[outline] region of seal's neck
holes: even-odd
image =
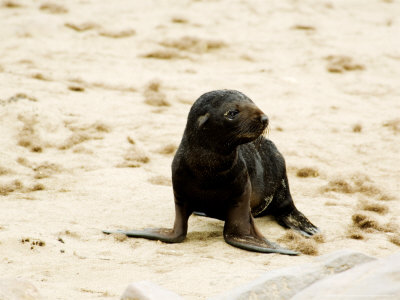
[[[238,158],[238,151],[237,147],[229,152],[224,152],[216,151],[207,147],[202,146],[198,145],[194,145],[191,143],[186,144],[188,150],[190,150],[186,152],[189,154],[186,158],[186,160],[193,170],[197,170],[201,173],[207,173],[209,177],[210,172],[214,174],[225,174],[229,172],[237,164]]]

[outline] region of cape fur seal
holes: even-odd
[[[296,230],[309,237],[319,231],[295,206],[290,193],[284,158],[273,143],[264,137],[263,133],[268,125],[268,117],[243,93],[232,90],[217,90],[203,94],[193,105],[189,113],[186,127],[179,147],[172,162],[172,179],[175,202],[175,221],[172,229],[165,228],[124,231],[102,231],[107,234],[118,233],[125,234],[129,237],[136,237],[172,243],[182,242],[186,237],[189,217],[193,213],[225,221],[223,235],[226,242],[233,246],[250,251],[296,255],[300,253],[282,247],[267,240],[255,226],[254,217],[273,215],[280,225]]]

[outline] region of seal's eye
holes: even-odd
[[[239,113],[239,111],[237,110],[229,110],[231,111],[227,111],[224,115],[227,119],[233,120]]]

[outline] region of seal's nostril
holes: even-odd
[[[261,115],[260,120],[262,123],[267,124],[268,124],[268,117],[265,115]]]

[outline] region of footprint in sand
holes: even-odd
[[[115,167],[122,168],[135,168],[140,167],[144,164],[148,163],[150,160],[149,156],[145,153],[147,152],[139,146],[137,144],[132,138],[128,136],[127,140],[131,145],[127,151],[126,152],[123,158],[124,159],[122,163],[119,164]]]
[[[8,183],[0,183],[0,196],[5,196],[13,192],[22,190],[24,187],[21,181],[19,180],[14,180]]]
[[[62,144],[57,147],[61,150],[66,150],[71,148],[86,141],[91,140],[99,140],[104,138],[104,134],[111,132],[111,127],[104,123],[99,121],[98,121],[88,125],[75,125],[66,121],[65,125],[72,133]]]
[[[362,201],[361,199],[358,205],[358,209],[366,211],[374,212],[378,214],[383,215],[387,214],[389,212],[389,208],[387,205],[379,203],[377,203],[363,199]]]
[[[384,214],[388,212],[388,208],[384,206],[378,204],[363,202],[357,209],[366,211],[366,213],[356,212],[352,215],[352,222],[349,226],[347,230],[347,237],[353,239],[360,240],[365,239],[365,234],[367,233],[371,234],[376,233],[384,233],[392,243],[396,244],[396,238],[398,234],[399,229],[397,224],[393,220],[386,223],[382,224],[375,219],[372,215],[372,213]]]
[[[317,29],[314,26],[302,24],[298,24],[291,27],[291,29],[295,30],[299,30],[311,32],[315,31]]]
[[[61,5],[55,3],[49,2],[43,4],[38,8],[42,11],[53,14],[64,14],[68,13],[68,9]]]
[[[162,92],[161,87],[162,86],[161,81],[157,80],[151,80],[146,86],[143,94],[145,99],[145,103],[152,106],[170,106],[171,104],[167,101],[165,92]]]
[[[214,51],[228,46],[225,42],[218,40],[208,40],[195,37],[186,36],[176,39],[167,39],[158,43],[165,48],[148,52],[140,56],[146,58],[167,59],[182,59],[189,58],[188,53],[202,54]]]
[[[158,175],[160,176],[154,176],[148,179],[149,182],[155,185],[170,186],[172,186],[172,182],[170,178],[162,175]]]
[[[363,194],[367,196],[374,197],[379,200],[389,200],[393,199],[393,197],[385,193],[374,184],[367,175],[359,173],[351,175],[349,179],[337,178],[330,180],[326,186],[322,187],[322,192],[335,192],[349,194],[358,193]]]
[[[86,89],[82,86],[75,85],[71,85],[67,87],[69,88],[68,89],[75,92],[84,92],[85,90]]]
[[[307,238],[292,230],[288,230],[282,237],[277,240],[284,244],[289,248],[300,252],[307,255],[318,255],[318,243],[324,243],[324,236],[321,234],[317,234],[310,238]]]
[[[24,115],[20,114],[17,119],[22,122],[23,126],[20,131],[18,135],[18,145],[29,149],[30,151],[39,153],[43,151],[44,144],[39,135],[36,129],[36,125],[37,125],[39,121],[37,117],[33,115]]]
[[[35,183],[29,187],[24,185],[20,180],[17,179],[7,183],[1,183],[0,181],[0,196],[5,196],[9,194],[14,192],[25,193],[29,193],[37,191],[41,191],[45,190],[45,186],[43,184],[39,183]]]
[[[97,30],[97,31],[99,35],[104,37],[117,39],[130,37],[135,35],[136,31],[135,30],[130,28],[122,29],[106,29],[102,28],[99,24],[92,22],[86,22],[78,23],[68,22],[64,24],[64,26],[78,32],[82,32],[92,30]]]
[[[37,102],[38,101],[35,97],[26,95],[27,94],[21,93],[17,93],[16,95],[12,96],[9,98],[5,100],[0,99],[0,105],[5,105],[23,100],[25,99],[33,102]]]
[[[0,176],[8,175],[13,174],[13,171],[12,170],[2,166],[0,166]]]
[[[99,31],[99,35],[105,37],[117,39],[130,37],[135,35],[136,33],[136,31],[132,29],[113,30],[102,29]]]
[[[352,128],[352,131],[356,133],[360,133],[362,130],[362,125],[360,124],[354,124]]]
[[[364,70],[365,66],[361,64],[357,63],[355,63],[351,57],[342,55],[330,55],[325,58],[328,62],[327,68],[328,72],[335,73],[342,73],[347,71]]]
[[[171,155],[175,153],[177,149],[177,146],[174,144],[169,144],[165,146],[164,146],[157,150],[159,151],[156,151],[160,154],[169,155]]]
[[[392,243],[400,247],[400,234],[396,234],[389,236],[388,240]]]
[[[354,214],[353,213],[352,218],[353,224],[350,226],[354,226],[365,231],[369,233],[372,233],[376,231],[385,232],[398,232],[398,228],[397,224],[391,221],[383,225],[379,223],[376,219],[369,214],[359,213],[358,212]]]
[[[304,167],[299,169],[298,169],[296,173],[296,176],[304,178],[311,177],[317,177],[319,176],[319,172],[316,168],[308,167]]]
[[[94,29],[98,29],[101,27],[96,23],[92,22],[88,22],[76,23],[68,22],[64,24],[64,26],[78,32],[82,32]]]
[[[44,162],[35,167],[33,167],[33,171],[35,172],[34,178],[37,179],[41,179],[50,177],[54,174],[62,172],[62,167],[59,165],[54,163]]]
[[[185,24],[189,23],[188,19],[187,19],[183,16],[174,16],[171,18],[171,22],[177,24]]]
[[[400,118],[395,118],[397,119],[390,120],[384,123],[383,126],[391,130],[396,134],[400,133]]]
[[[20,8],[24,6],[19,3],[15,1],[4,1],[2,6],[6,8],[12,8],[10,9]]]
[[[218,40],[213,40],[203,39],[195,37],[189,36],[185,36],[177,39],[168,39],[161,42],[159,44],[165,47],[175,49],[182,51],[190,52],[200,54],[209,52],[223,48],[228,46],[225,42]]]
[[[47,76],[42,74],[43,73],[35,73],[30,76],[33,78],[39,80],[45,81],[49,81],[53,80],[51,78]]]
[[[87,88],[97,88],[109,90],[113,90],[130,92],[134,92],[138,91],[134,87],[130,86],[126,86],[111,84],[103,82],[87,82],[80,78],[72,78],[68,79],[68,81],[73,84],[69,85],[70,90],[78,92],[82,92]]]
[[[179,51],[168,49],[156,49],[158,50],[153,50],[147,53],[140,55],[140,57],[147,58],[160,59],[165,60],[180,59],[184,59],[188,58],[188,56],[180,54]]]

